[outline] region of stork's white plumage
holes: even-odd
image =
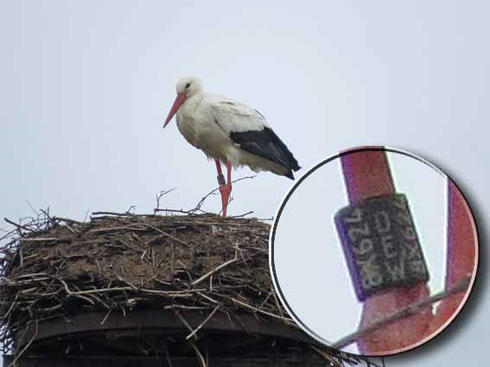
[[[300,169],[297,161],[286,146],[267,123],[263,115],[256,110],[244,104],[222,96],[203,92],[201,83],[198,78],[186,77],[180,79],[176,86],[177,96],[163,127],[169,123],[175,114],[177,115],[177,124],[181,133],[190,144],[204,152],[208,158],[215,160],[217,168],[223,207],[223,215],[226,216],[227,206],[231,188],[231,167],[246,165],[254,171],[268,171],[294,179],[293,171]],[[226,184],[222,174],[220,161],[227,166],[228,172]]]

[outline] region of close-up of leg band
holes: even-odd
[[[360,301],[379,291],[395,287],[412,286],[417,283],[428,281],[429,275],[407,200],[405,195],[397,194],[367,199],[342,209],[335,215],[335,220],[357,296]]]

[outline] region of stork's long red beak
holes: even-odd
[[[184,102],[186,98],[186,97],[185,93],[178,93],[176,98],[166,119],[163,128],[165,128],[167,124],[171,121],[173,117]]]

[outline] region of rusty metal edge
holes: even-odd
[[[123,330],[136,330],[140,332],[162,332],[160,333],[191,332],[173,311],[165,310],[145,310],[143,311],[131,311],[125,316],[118,313],[112,313],[108,316],[103,312],[91,312],[70,316],[70,322],[63,318],[48,320],[37,323],[33,323],[17,334],[23,336],[21,340],[16,340],[17,348],[21,347],[26,344],[35,342],[50,338],[66,336],[74,336],[85,333],[118,331]],[[320,344],[300,329],[278,322],[260,320],[249,314],[232,314],[233,320],[225,314],[216,314],[204,324],[200,331],[231,332],[236,332],[284,338],[319,346]],[[194,310],[192,311],[179,311],[180,315],[189,325],[193,329],[197,328],[209,314]]]
[[[84,366],[90,366],[94,367],[103,366],[132,366],[136,363],[142,367],[165,367],[170,366],[165,358],[145,357],[122,357],[118,356],[104,357],[95,357],[91,356],[77,357],[60,357],[56,358],[50,357],[35,357],[28,357],[22,358],[16,363],[20,367],[29,367],[34,366],[38,367],[49,366],[68,366],[73,367]],[[221,367],[236,366],[234,367],[265,366],[287,367],[291,366],[312,367],[328,366],[330,364],[325,360],[316,360],[294,359],[289,358],[285,359],[263,358],[211,358],[210,361],[212,366]],[[179,367],[196,366],[196,358],[190,358],[180,357],[171,359],[172,367]],[[15,356],[7,355],[4,358],[4,365],[6,366],[13,362]]]

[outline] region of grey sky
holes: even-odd
[[[177,130],[174,122],[163,132],[161,126],[175,96],[174,86],[180,75],[200,75],[206,89],[233,97],[260,110],[305,168],[348,147],[371,144],[399,147],[426,157],[447,172],[463,188],[480,218],[481,234],[486,234],[490,197],[486,175],[488,164],[490,50],[488,46],[490,5],[484,1],[337,1],[265,2],[129,1],[0,1],[0,42],[3,52],[0,61],[0,160],[1,164],[0,217],[15,219],[33,214],[26,201],[36,208],[50,207],[52,213],[83,220],[87,211],[104,210],[123,211],[135,204],[139,213],[152,211],[155,196],[160,190],[178,187],[161,205],[174,208],[192,208],[216,183],[215,167],[204,155],[187,144]],[[454,333],[441,344],[388,361],[390,366],[480,365],[486,355],[485,345],[476,341],[488,340],[488,285],[482,280],[480,290],[486,292]],[[292,181],[270,174],[261,174],[255,179],[237,183],[232,194],[235,198],[229,209],[231,215],[254,210],[257,217],[272,217]],[[207,202],[206,209],[218,212],[221,201],[216,197]],[[246,169],[236,171],[235,177],[251,174]]]

